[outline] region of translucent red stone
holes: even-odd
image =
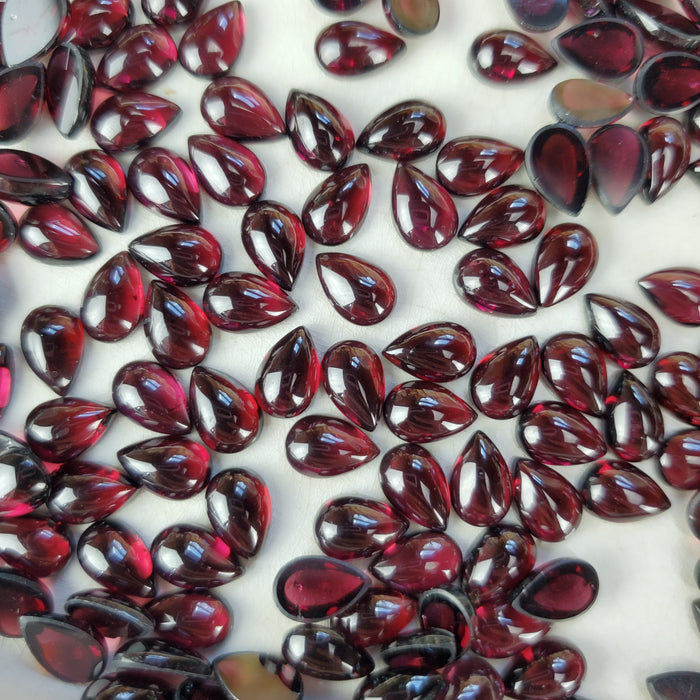
[[[356,696],[357,700],[368,700],[376,698],[389,698],[393,696],[423,700],[443,697],[445,692],[445,683],[438,673],[430,672],[402,672],[389,670],[375,671],[367,677],[358,688]]]
[[[16,517],[24,515],[34,510],[46,501],[49,495],[49,476],[44,466],[28,446],[8,433],[0,432],[0,470],[2,474],[2,490],[0,494],[0,519],[10,517]]]
[[[652,377],[651,388],[655,396],[663,407],[685,422],[695,426],[700,426],[700,358],[696,355],[686,352],[676,352],[662,357],[655,363]]]
[[[398,445],[385,453],[380,466],[380,483],[385,496],[400,513],[419,525],[435,531],[444,530],[447,526],[450,507],[450,493],[447,479],[439,464],[429,451],[417,444]]]
[[[0,140],[4,141],[22,138],[32,129],[43,107],[44,97],[45,71],[42,63],[30,62],[19,66],[7,68],[0,70],[0,98],[2,106],[0,110]]]
[[[13,377],[14,372],[13,361],[13,354],[6,344],[0,342],[0,418],[9,404],[12,395]]]
[[[644,63],[637,74],[635,81],[635,93],[639,104],[650,112],[664,114],[689,109],[700,103],[700,90],[698,86],[700,79],[700,57],[680,52],[670,52],[656,55]]]
[[[473,609],[470,601],[466,594],[459,588],[438,588],[423,592],[419,600],[419,614],[422,628],[426,631],[435,630],[445,630],[453,636],[458,654],[462,653],[469,648],[471,642]]]
[[[444,668],[441,673],[448,686],[448,697],[459,698],[460,694],[469,693],[473,694],[471,700],[502,700],[505,693],[503,682],[497,671],[486,661],[475,656],[463,655]]]
[[[402,672],[425,672],[443,667],[455,659],[457,655],[456,645],[454,635],[450,632],[438,629],[417,630],[402,632],[397,638],[382,649],[380,654],[382,659],[391,670]]]
[[[505,83],[527,80],[549,72],[556,67],[557,61],[542,46],[529,36],[513,30],[500,30],[480,34],[472,43],[470,53],[471,63],[478,75],[492,82]]]
[[[667,439],[659,456],[659,462],[660,472],[665,481],[675,488],[687,490],[695,490],[700,489],[700,430],[691,430],[674,434]]]
[[[638,26],[647,40],[665,50],[672,49],[690,51],[697,48],[699,40],[697,24],[685,15],[659,3],[646,0],[619,0],[615,6],[616,14],[625,17]]]
[[[1,568],[0,573],[0,636],[7,637],[21,637],[20,618],[25,615],[38,615],[52,611],[53,604],[51,595],[46,587],[39,581],[20,574],[8,568]]]
[[[421,35],[433,31],[437,25],[440,17],[440,9],[439,0],[383,0],[383,7],[385,15],[390,25],[398,32],[408,35]]]
[[[680,122],[671,117],[663,116],[649,119],[639,127],[640,134],[647,144],[650,159],[645,181],[642,191],[646,200],[652,203],[668,192],[685,173],[689,165],[691,145],[687,132]]]
[[[73,182],[69,174],[50,161],[38,155],[21,150],[5,148],[0,150],[0,196],[4,199],[21,202],[25,204],[32,205],[64,199],[70,196],[73,186]]]
[[[609,16],[614,15],[613,0],[573,0],[573,9],[586,18]]]
[[[700,22],[700,4],[698,4],[698,0],[680,0],[680,3],[684,9],[689,18],[696,22]]]
[[[682,700],[683,697],[691,697],[700,691],[700,673],[689,671],[675,671],[651,676],[646,679],[647,688],[653,700]]]
[[[679,323],[690,325],[700,325],[700,270],[688,268],[668,268],[651,273],[640,279],[639,284],[647,295],[666,316]]]
[[[141,6],[143,11],[151,21],[162,26],[168,26],[190,22],[196,17],[200,7],[201,0],[141,0]]]
[[[215,675],[221,685],[227,692],[235,697],[249,691],[256,693],[273,692],[275,700],[298,700],[303,692],[303,685],[301,677],[292,667],[275,658],[264,654],[245,652],[227,654],[219,657],[213,661]],[[206,700],[204,697],[196,700]]]
[[[14,217],[4,205],[0,205],[0,253],[4,252],[12,243],[15,239],[17,234],[17,223]]]
[[[73,0],[70,5],[70,12],[63,27],[61,38],[64,42],[69,42],[86,49],[96,49],[105,48],[114,42],[124,29],[130,24],[131,14],[131,3],[127,0]]]
[[[568,0],[508,0],[508,4],[518,23],[524,28],[530,31],[548,31],[557,27],[566,17],[568,10]]]

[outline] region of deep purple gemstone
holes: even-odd
[[[700,673],[689,671],[678,671],[674,672],[669,672],[651,676],[646,679],[647,688],[653,700],[681,700],[684,698],[691,698],[700,692]]]
[[[635,92],[639,104],[652,113],[665,114],[689,109],[700,103],[700,56],[673,51],[656,55],[645,62],[637,74],[635,81]],[[700,34],[695,27],[696,37]]]
[[[50,481],[46,468],[27,445],[9,434],[4,432],[0,432],[0,472],[2,476],[2,488],[0,492],[0,520],[9,517],[15,518],[31,512],[44,503],[49,496]]]
[[[22,0],[10,0],[2,6],[3,19],[0,31],[0,58],[4,65],[13,66],[46,53],[54,44],[66,19],[67,7],[65,0],[51,0],[35,3]]]
[[[491,82],[506,83],[528,80],[551,71],[557,65],[557,61],[542,46],[529,36],[515,30],[498,30],[479,35],[472,43],[470,53],[470,61],[477,74]]]
[[[252,690],[256,697],[265,692],[273,693],[274,700],[300,700],[303,692],[303,685],[302,680],[296,671],[290,666],[275,658],[264,654],[252,653],[232,653],[221,656],[214,660],[214,673],[220,684],[231,695],[236,696]],[[206,698],[201,698],[197,700],[206,700]]]
[[[529,31],[548,31],[554,29],[562,23],[566,16],[569,8],[569,0],[508,0],[508,4],[518,23],[525,29]]]
[[[659,457],[659,464],[661,476],[672,486],[679,489],[690,490],[700,489],[700,429],[677,433],[668,438]]]
[[[43,65],[37,62],[30,62],[19,66],[7,68],[0,70],[0,141],[8,141],[22,138],[32,129],[40,114],[44,100],[45,71]],[[47,98],[51,91],[47,90]]]
[[[168,26],[191,22],[196,16],[200,8],[201,0],[141,0],[141,6],[143,11],[150,20],[156,24],[163,26]]]
[[[460,588],[436,588],[422,593],[419,600],[419,614],[422,628],[427,631],[433,629],[445,630],[453,635],[457,650],[461,655],[471,644],[473,608],[467,595]]]
[[[144,636],[152,632],[154,628],[154,622],[151,616],[141,607],[126,596],[103,589],[92,589],[86,591],[73,594],[65,601],[64,608],[70,619],[79,623],[88,625],[99,632],[103,637],[112,638],[122,638]]]
[[[691,145],[687,132],[680,122],[671,117],[663,116],[649,119],[639,127],[640,134],[645,141],[649,152],[649,166],[646,174],[646,178],[642,191],[645,198],[648,202],[652,203],[668,192],[685,173],[689,165]]]
[[[700,426],[700,357],[689,352],[678,352],[661,357],[654,365],[651,388],[655,396],[666,409],[685,422],[695,426]]]
[[[397,638],[382,649],[381,657],[391,670],[407,672],[411,671],[422,672],[439,669],[456,659],[457,654],[456,641],[454,635],[448,631],[437,629],[402,632]]]
[[[356,690],[356,700],[373,700],[379,698],[404,698],[408,700],[438,700],[444,697],[446,688],[444,680],[436,673],[408,672],[404,673],[391,670],[384,670],[371,673]]]
[[[639,284],[649,297],[664,314],[676,322],[689,325],[700,325],[700,270],[685,268],[670,268],[651,273],[640,279]]]
[[[0,197],[30,205],[33,205],[65,199],[70,196],[73,188],[73,181],[69,174],[50,161],[38,155],[22,150],[3,148],[0,152]]]
[[[61,35],[62,41],[71,43],[86,49],[96,49],[105,48],[111,44],[130,23],[132,9],[130,0],[73,0],[70,5],[70,11],[63,28]]]
[[[22,637],[20,618],[25,615],[39,615],[52,611],[53,605],[50,592],[40,581],[20,574],[8,568],[0,568],[0,636],[7,637]]]
[[[463,655],[442,670],[441,674],[448,686],[448,697],[457,699],[466,693],[466,700],[502,700],[505,693],[503,682],[497,671],[486,661],[475,656]]]

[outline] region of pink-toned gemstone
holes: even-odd
[[[175,435],[189,432],[191,426],[188,411],[186,394],[182,385],[174,374],[156,362],[136,361],[123,366],[115,375],[112,386],[113,401],[119,411],[147,429],[171,435]]]
[[[634,97],[623,89],[584,78],[573,78],[558,83],[552,90],[550,97],[550,108],[559,121],[578,128],[598,127],[615,122],[631,110],[634,104]]]
[[[434,30],[438,23],[440,15],[440,9],[439,0],[383,0],[383,7],[385,15],[389,23],[396,31],[409,36],[426,34]]]
[[[470,53],[471,63],[477,73],[487,80],[498,83],[507,83],[528,80],[551,71],[557,65],[557,61],[538,43],[532,38],[520,32],[512,30],[498,30],[479,35],[472,43]]]
[[[671,117],[663,116],[649,119],[639,127],[640,134],[647,144],[649,155],[649,164],[644,185],[642,191],[645,198],[648,202],[652,203],[669,191],[685,173],[688,168],[690,159],[691,145],[687,131],[679,121]]]
[[[566,223],[555,226],[545,233],[540,242],[534,267],[533,284],[541,306],[547,307],[558,303],[580,291],[590,278],[596,267],[598,256],[598,246],[592,233],[586,228],[578,224]]]
[[[454,637],[458,653],[461,654],[468,649],[471,644],[473,608],[468,597],[461,589],[455,587],[432,589],[421,594],[419,601],[419,614],[422,628],[427,632],[437,629],[446,631]]]
[[[660,358],[654,365],[651,388],[655,396],[664,407],[683,421],[700,427],[700,357],[689,352],[676,352]]]
[[[630,521],[660,513],[670,508],[671,504],[664,492],[652,478],[632,464],[619,460],[608,460],[597,463],[587,474],[581,488],[581,493],[586,507],[601,518],[613,521]]]
[[[355,144],[354,133],[351,125],[347,118],[330,103],[317,95],[294,90],[288,96],[285,111],[286,129],[297,155],[311,167],[321,170],[336,170],[344,165]]]
[[[521,316],[534,313],[537,307],[535,292],[522,269],[509,257],[503,252],[486,248],[477,248],[464,256],[459,260],[454,270],[453,279],[457,292],[465,302],[486,313]]]
[[[0,432],[0,472],[2,476],[2,489],[0,493],[0,520],[10,517],[19,517],[31,512],[44,503],[49,496],[50,488],[49,474],[43,464],[25,443],[4,432]]]
[[[583,504],[580,494],[572,484],[552,468],[526,459],[519,459],[516,464],[516,469],[513,477],[514,491],[514,499],[521,521],[534,537],[547,542],[555,542],[562,541],[578,527],[582,516]]]
[[[357,139],[357,146],[359,150],[376,156],[404,161],[420,158],[437,150],[443,142],[446,131],[445,115],[434,105],[420,101],[406,101],[391,106],[367,124]]]
[[[49,82],[42,63],[34,62],[29,62],[19,66],[7,68],[0,71],[0,140],[5,141],[19,139],[26,135],[32,128],[39,117],[44,101],[44,90],[45,78]],[[52,92],[47,88],[47,96]]]
[[[646,681],[647,688],[653,700],[682,700],[683,696],[688,697],[692,697],[700,691],[700,674],[690,671],[677,671],[664,673],[648,677]]]
[[[441,674],[448,685],[447,698],[455,700],[466,694],[465,700],[502,700],[505,693],[505,687],[499,674],[493,666],[485,660],[475,656],[463,655],[442,670]]]
[[[422,380],[416,380],[402,383],[394,387],[384,401],[384,416],[386,424],[395,435],[404,441],[422,443],[435,441],[466,429],[477,417],[476,411],[458,396],[446,388],[436,383]]]
[[[272,692],[275,700],[298,700],[299,696],[303,691],[302,679],[293,667],[274,657],[257,653],[245,652],[241,653],[231,653],[217,658],[213,663],[215,676],[219,683],[228,693],[227,697],[245,693],[252,689],[255,693]],[[201,697],[191,698],[191,700],[208,700],[209,695]]]
[[[316,0],[316,2],[319,6],[328,11],[338,13],[351,12],[361,7],[365,4],[366,0]]]
[[[433,250],[444,246],[452,240],[457,233],[458,219],[457,210],[448,191],[438,182],[413,166],[399,162],[395,172],[392,191],[392,211],[395,224],[399,232],[406,242],[413,247],[424,250]]]
[[[224,76],[215,80],[207,86],[201,98],[200,107],[202,115],[212,129],[219,134],[238,140],[253,139],[257,140],[275,138],[285,133],[285,124],[279,112],[267,96],[257,85],[237,76]]]
[[[450,631],[439,629],[421,630],[403,631],[397,639],[382,648],[379,655],[390,671],[409,673],[424,673],[436,670],[443,667],[455,659],[457,655],[457,647],[454,634]]]
[[[5,343],[0,343],[0,418],[8,405],[9,405],[12,394],[13,378],[14,373],[13,354],[9,347]],[[383,394],[381,399],[383,402]]]
[[[540,352],[536,337],[526,336],[496,348],[482,358],[475,367],[470,379],[470,389],[472,399],[479,410],[490,418],[499,419],[511,418],[524,412],[531,401],[540,376]]]
[[[13,215],[4,205],[0,205],[0,253],[4,252],[13,242],[15,240],[17,233],[17,223]]]
[[[688,53],[670,52],[656,55],[645,62],[637,74],[635,81],[635,91],[638,102],[647,110],[660,115],[689,109],[700,103],[700,57]],[[698,33],[695,27],[696,37]]]
[[[250,472],[242,469],[227,469],[218,473],[208,485],[206,495],[208,517],[217,534],[227,543],[236,554],[247,558],[255,556],[260,550],[269,527],[271,515],[271,502],[268,488],[261,478]]]
[[[76,457],[93,445],[97,443],[103,435],[115,413],[113,408],[94,402],[74,397],[63,397],[37,405],[28,415],[25,424],[25,434],[28,444],[40,459],[54,463],[64,462]]]
[[[19,221],[18,242],[27,253],[40,260],[51,262],[61,261],[70,262],[89,259],[99,253],[100,245],[91,232],[78,216],[61,204],[51,202],[32,206],[26,210]]]
[[[253,394],[232,378],[222,373],[215,372],[202,366],[196,366],[192,372],[189,390],[189,399],[193,423],[204,443],[212,450],[225,453],[235,453],[247,447],[257,436],[262,426],[261,412]]]
[[[393,589],[405,593],[418,593],[450,584],[458,578],[462,562],[462,556],[458,544],[445,533],[424,531],[408,536],[404,536],[375,556],[370,565],[369,570],[375,577]]]
[[[201,0],[141,0],[141,6],[143,11],[150,20],[156,24],[163,26],[169,26],[178,24],[189,23],[196,17],[200,7]]]
[[[343,167],[333,173],[312,192],[304,205],[302,219],[306,234],[315,242],[325,245],[338,245],[350,239],[357,231],[363,222],[370,203],[372,189],[370,168],[365,163]]]
[[[61,36],[62,41],[71,43],[86,49],[96,49],[105,48],[114,42],[115,40],[130,23],[131,17],[131,2],[127,0],[73,0],[70,5],[70,11],[63,28]]]
[[[67,392],[78,370],[82,358],[84,346],[84,330],[79,318],[64,307],[54,306],[42,306],[31,311],[24,320],[20,332],[20,338],[23,355],[30,368],[48,387],[61,396]]]
[[[72,556],[73,549],[67,528],[63,525],[47,518],[24,516],[26,517],[0,519],[0,559],[7,565],[27,576],[42,578],[54,575],[64,568]]]
[[[532,405],[521,415],[518,429],[521,442],[527,451],[535,460],[547,465],[573,465],[587,463],[599,458],[606,452],[606,446],[602,436],[595,426],[581,413],[567,404],[551,401],[543,401]]]
[[[241,224],[241,232],[244,248],[255,265],[262,273],[286,290],[291,290],[297,277],[303,261],[306,243],[304,226],[298,216],[288,208],[280,203],[269,201],[260,201],[250,205],[246,211]]]
[[[455,513],[464,521],[475,526],[486,527],[494,525],[503,519],[510,507],[513,496],[513,489],[511,475],[506,462],[498,448],[485,433],[477,430],[467,443],[455,462],[450,479],[451,503]]]
[[[642,0],[615,0],[615,11],[617,15],[627,18],[639,28],[646,39],[664,50],[691,51],[697,48],[700,41],[698,26],[692,19],[656,1]]]
[[[612,360],[625,369],[643,367],[652,362],[658,354],[660,342],[658,325],[649,314],[637,305],[619,298],[597,294],[588,294],[586,298],[591,334],[594,340]]]
[[[611,17],[600,17],[575,26],[560,34],[554,41],[555,48],[565,59],[594,78],[605,80],[620,80],[632,75],[641,63],[644,53],[644,47],[640,33],[634,25],[622,19]]]
[[[86,573],[108,590],[130,596],[149,598],[156,594],[153,573],[153,564],[149,550],[140,536],[133,530],[113,521],[103,520],[93,524],[81,534],[77,547],[78,560]]]
[[[205,289],[202,307],[211,323],[217,327],[229,331],[237,331],[266,328],[284,320],[297,309],[297,305],[277,284],[260,276],[243,272],[226,272],[214,277]]]
[[[330,347],[323,357],[321,368],[323,387],[335,405],[348,420],[365,430],[371,431],[376,428],[380,420],[385,393],[384,369],[379,356],[368,346],[358,341],[342,341]]]
[[[200,215],[200,203],[199,186],[195,174],[186,161],[167,149],[156,147],[151,147],[142,150],[132,161],[128,169],[127,182],[129,190],[140,203],[164,216],[187,222],[198,223]]]
[[[65,164],[65,171],[73,178],[73,190],[69,200],[78,213],[94,223],[114,231],[119,231],[123,229],[126,212],[127,197],[126,180],[122,167],[116,159],[101,150],[93,149],[77,153]]]
[[[276,601],[281,611],[290,618],[307,622],[321,620],[349,610],[368,590],[370,583],[369,577],[348,563],[322,556],[306,556],[294,559],[283,566],[278,573],[274,585]]]
[[[667,439],[658,458],[661,475],[665,481],[675,488],[686,490],[695,490],[700,489],[700,430],[691,430],[678,433]]]
[[[602,416],[605,411],[605,401],[608,395],[607,374],[604,353],[589,337],[575,333],[561,333],[549,339],[542,349],[542,357],[543,375],[560,400],[564,401],[577,410],[596,416]]]
[[[569,8],[569,0],[508,0],[509,7],[517,22],[525,29],[529,31],[548,31],[554,29],[562,23],[566,16]]]
[[[224,541],[208,529],[194,525],[184,524],[166,528],[155,537],[151,546],[151,552],[154,568],[158,575],[175,586],[188,589],[196,589],[217,587],[226,584],[243,574],[243,570],[236,557]]]
[[[130,93],[120,93],[110,96],[96,108],[92,115],[90,122],[91,133],[98,146],[109,153],[114,153],[138,149],[142,147],[172,124],[182,111],[176,104],[161,97],[147,93],[132,92]]]
[[[448,482],[440,465],[428,450],[417,444],[397,445],[384,454],[380,468],[380,483],[385,496],[402,515],[421,526],[435,531],[444,530],[447,526],[450,507],[450,495]]]
[[[96,340],[110,342],[121,340],[134,330],[142,318],[145,310],[145,298],[141,276],[135,263],[127,252],[122,251],[110,258],[95,274],[88,284],[83,297],[80,316],[84,328],[87,334]]]
[[[179,43],[178,52],[180,63],[191,73],[201,76],[218,76],[227,72],[232,66],[239,54],[245,33],[246,22],[242,4],[235,0],[218,6],[199,16],[188,28]]]
[[[7,148],[1,148],[0,153],[0,196],[4,199],[21,202],[30,205],[45,203],[65,199],[70,196],[73,186],[72,177],[54,163],[38,155],[22,150]]]
[[[640,279],[639,284],[649,297],[664,314],[676,322],[689,325],[700,325],[700,270],[688,268],[669,268],[654,272]]]
[[[248,148],[225,136],[216,134],[190,136],[188,140],[189,154],[195,174],[202,187],[213,199],[227,206],[243,206],[249,204],[259,197],[263,190],[266,178],[264,168],[255,154]]]
[[[316,415],[311,415],[298,420],[291,428],[286,439],[286,452],[289,463],[299,472],[312,476],[333,476],[353,470],[372,460],[378,456],[380,451],[371,439],[355,426],[341,419]]]
[[[163,497],[179,500],[187,498],[202,491],[208,481],[210,472],[210,459],[208,451],[201,445],[187,438],[169,437],[156,437],[139,442],[121,449],[117,454],[120,463],[131,479],[139,485]]]
[[[0,636],[17,638],[22,636],[20,624],[20,618],[25,615],[38,615],[52,611],[53,606],[50,592],[41,582],[30,577],[24,576],[10,569],[4,568],[0,570]]]

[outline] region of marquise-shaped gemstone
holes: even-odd
[[[586,144],[581,135],[574,129],[566,125],[551,125],[542,128],[531,138],[526,151],[526,164],[531,180],[540,193],[555,206],[570,215],[577,215],[583,207],[587,196],[590,182],[590,170]]]
[[[49,496],[49,474],[42,463],[26,444],[7,433],[0,431],[0,473],[2,477],[2,489],[0,493],[0,519],[19,517],[31,512],[44,503]]]
[[[374,442],[355,426],[343,420],[319,415],[313,415],[302,418],[293,425],[286,438],[286,452],[289,463],[299,472],[313,476],[333,476],[353,470],[374,459],[380,452]]]
[[[312,192],[304,205],[302,216],[303,225],[308,236],[316,242],[325,245],[338,245],[350,239],[357,231],[363,222],[371,200],[372,185],[370,169],[365,163],[345,167],[334,172]]]
[[[358,687],[356,696],[357,700],[367,700],[379,698],[400,697],[416,700],[429,700],[444,697],[445,689],[445,681],[436,673],[414,671],[410,672],[402,672],[390,670],[384,670],[371,673]]]
[[[193,74],[201,76],[218,76],[227,72],[232,66],[239,54],[244,37],[246,24],[243,7],[239,1],[235,0],[223,4],[201,15],[190,25],[180,41],[178,49],[179,60],[183,67]]]
[[[202,0],[141,0],[141,6],[144,13],[153,23],[167,27],[172,25],[188,23],[192,21],[197,15]]]
[[[218,473],[208,485],[206,495],[208,517],[217,534],[227,543],[236,554],[247,558],[255,556],[260,550],[269,527],[271,515],[271,502],[268,488],[261,478],[250,472],[242,469],[227,469]]]
[[[475,656],[463,655],[442,670],[441,674],[448,686],[448,697],[459,698],[460,694],[472,693],[474,700],[502,700],[505,694],[505,688],[499,674],[493,666],[485,660]]]
[[[72,556],[73,549],[67,528],[63,525],[47,518],[30,516],[14,518],[7,518],[0,521],[0,559],[7,565],[27,576],[42,578],[54,575],[64,568]]]
[[[463,300],[483,312],[507,315],[524,315],[534,313],[537,306],[537,300],[533,289],[525,274],[510,257],[500,251],[487,248],[477,248],[461,258],[456,265],[453,276],[453,280],[457,291]]]
[[[384,369],[380,358],[370,347],[358,341],[342,341],[328,348],[322,360],[321,373],[324,388],[335,405],[348,420],[365,430],[371,431],[376,428],[380,420],[385,393]]]
[[[187,400],[184,388],[174,374],[156,362],[136,361],[124,365],[115,375],[112,386],[112,394],[115,405],[119,411],[145,428],[156,432],[174,435],[189,432],[191,426],[187,408]]]
[[[257,156],[248,148],[227,137],[216,135],[207,135],[189,136],[188,147],[193,169],[200,184],[213,199],[227,206],[240,206],[249,204],[260,196],[265,184],[265,171]]]
[[[675,488],[686,490],[695,490],[700,489],[700,430],[691,430],[678,433],[667,439],[659,456],[659,462],[660,472],[665,481]]]
[[[385,453],[380,466],[380,483],[385,496],[400,513],[414,522],[432,530],[444,530],[447,525],[450,507],[450,495],[448,483],[440,465],[428,450],[416,444],[396,446]]]
[[[651,58],[642,65],[635,79],[635,95],[641,106],[654,113],[665,114],[689,109],[700,103],[700,57],[689,53],[671,52],[659,54]],[[696,28],[696,37],[700,35]]]
[[[243,652],[245,653],[231,653],[217,658],[214,662],[214,672],[219,685],[224,688],[233,697],[240,696],[251,690],[259,697],[265,692],[272,693],[275,700],[297,700],[303,691],[303,683],[301,678],[294,668],[278,659],[264,654]],[[208,694],[203,697],[192,697],[191,700],[201,700],[212,695]]]
[[[67,392],[78,370],[82,357],[84,346],[84,331],[79,318],[65,308],[57,306],[42,306],[30,312],[24,320],[20,333],[22,352],[30,368],[44,383],[56,393],[62,396]]]
[[[12,394],[13,378],[14,372],[13,357],[13,353],[6,344],[0,342],[0,418],[9,404]],[[383,395],[381,400],[383,401]]]
[[[96,49],[105,48],[115,41],[115,40],[130,23],[132,9],[130,0],[73,0],[70,5],[70,11],[63,28],[61,36],[62,41],[71,43],[86,49]]]
[[[73,594],[65,601],[64,608],[72,621],[87,624],[105,637],[111,638],[120,637],[124,638],[131,637],[144,636],[152,632],[154,628],[154,622],[152,618],[141,606],[130,600],[127,596],[99,588]]]
[[[666,50],[691,51],[697,48],[700,38],[697,24],[683,14],[679,13],[656,1],[652,2],[647,0],[619,0],[615,5],[616,14],[626,18],[637,26],[648,40]]]
[[[269,201],[253,203],[246,211],[241,226],[241,232],[244,248],[257,268],[265,275],[286,290],[291,290],[297,277],[303,261],[305,249],[305,231],[302,222],[294,212],[280,203]]]
[[[457,655],[456,639],[452,632],[440,629],[429,630],[413,630],[401,633],[398,638],[383,648],[380,653],[382,659],[392,671],[407,672],[413,671],[424,672],[441,668],[455,659]]]
[[[670,508],[671,503],[658,485],[650,476],[631,464],[618,460],[608,460],[596,464],[587,474],[580,490],[586,507],[601,518],[613,521],[628,521],[660,513]]]
[[[536,339],[533,335],[509,342],[495,349],[481,359],[475,367],[470,379],[470,389],[472,399],[480,411],[490,418],[505,419],[521,414],[527,407],[531,401],[540,376],[540,350]]]
[[[413,247],[424,250],[433,250],[444,246],[452,240],[457,232],[458,216],[455,205],[446,189],[435,180],[411,165],[399,163],[394,174],[392,193],[392,211],[395,225],[406,242]]]
[[[30,62],[19,66],[0,70],[0,103],[2,107],[0,111],[0,141],[7,141],[21,138],[31,130],[38,118],[44,101],[44,94],[45,72],[43,65],[37,62]]]
[[[566,16],[569,8],[568,0],[533,0],[508,0],[508,4],[518,23],[525,29],[529,31],[548,31],[554,29],[562,23]]]
[[[538,43],[532,38],[520,32],[512,30],[499,30],[479,35],[472,43],[470,53],[471,64],[478,75],[492,82],[505,83],[527,80],[549,72],[557,66],[557,61]]]
[[[649,314],[637,305],[619,298],[595,294],[586,295],[591,334],[596,343],[604,350],[611,359],[625,369],[642,367],[652,362],[658,354],[660,342],[658,325]]]
[[[142,150],[132,161],[128,169],[127,182],[129,190],[140,203],[162,215],[182,221],[195,223],[199,221],[200,207],[199,185],[192,168],[181,158],[171,151],[158,147],[151,147]]]
[[[260,409],[253,394],[229,376],[198,366],[192,372],[189,390],[189,398],[193,423],[205,444],[214,451],[226,453],[238,452],[248,446],[257,436],[262,425]]]
[[[67,3],[61,0],[50,0],[36,4],[19,0],[8,0],[3,6],[2,11],[4,15],[0,29],[0,56],[4,65],[13,66],[44,54],[53,46],[66,19],[67,11]]]
[[[642,124],[639,129],[640,134],[645,141],[649,152],[649,164],[642,192],[646,200],[652,203],[668,192],[685,173],[689,166],[691,146],[687,131],[679,121],[670,117],[661,116],[650,119]]]
[[[700,691],[700,673],[689,671],[679,671],[660,674],[648,677],[645,682],[653,700],[674,700],[686,697],[692,697]]]
[[[696,326],[700,324],[700,270],[688,268],[669,268],[654,272],[640,279],[639,284],[649,297],[666,316],[679,323]]]
[[[330,73],[341,76],[358,75],[377,68],[391,60],[405,49],[405,42],[395,35],[363,22],[351,21],[344,21],[330,25],[318,35],[315,45],[316,56],[323,67]]]
[[[655,396],[663,406],[681,420],[695,426],[700,426],[700,357],[689,352],[677,352],[665,356],[659,359],[654,366],[651,388]]]
[[[583,504],[581,497],[575,487],[554,469],[530,460],[521,459],[516,462],[516,470],[513,478],[514,490],[514,499],[521,521],[534,537],[547,542],[555,542],[562,541],[578,527],[582,516]]]
[[[550,106],[555,116],[562,122],[578,128],[597,127],[612,123],[620,119],[633,107],[634,99],[632,95],[619,88],[586,79],[575,78],[561,82],[553,88],[550,98]]]
[[[428,631],[432,629],[444,630],[453,635],[458,652],[463,652],[470,647],[472,631],[472,619],[474,612],[472,605],[468,597],[460,588],[453,587],[451,588],[438,588],[423,592],[419,600],[419,616],[423,630]]]
[[[463,520],[472,525],[483,527],[494,525],[503,519],[510,507],[513,495],[513,490],[510,472],[504,458],[497,447],[483,431],[476,431],[457,458],[450,479],[451,502],[455,513]]]
[[[20,624],[20,618],[24,615],[37,615],[51,611],[53,607],[52,598],[48,590],[40,581],[22,575],[7,568],[1,568],[0,573],[0,636],[17,638],[22,636]]]
[[[25,204],[32,205],[66,199],[71,193],[73,186],[73,181],[69,174],[50,161],[38,155],[25,151],[5,148],[0,150],[0,196],[4,199],[21,202]]]
[[[440,15],[440,9],[439,0],[383,0],[383,7],[385,15],[390,25],[397,31],[406,35],[420,35],[428,33],[435,29],[438,23]]]
[[[255,139],[268,139],[280,136],[285,133],[285,124],[279,112],[258,86],[242,78],[235,76],[224,76],[215,80],[207,86],[201,98],[200,107],[202,115],[212,129],[217,133],[236,140]]]
[[[444,115],[438,108],[431,104],[419,101],[407,101],[393,105],[377,116],[365,126],[357,140],[357,149],[376,156],[403,161],[411,160],[425,156],[437,150],[443,142],[446,131],[446,124]]]

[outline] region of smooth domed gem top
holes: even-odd
[[[700,325],[700,270],[689,268],[670,268],[651,273],[639,280],[639,284],[649,297],[663,313],[676,322],[689,325]]]
[[[30,205],[52,202],[65,199],[70,196],[73,188],[73,181],[69,174],[50,161],[36,154],[16,149],[0,149],[0,197]]]
[[[167,26],[191,22],[196,16],[200,8],[201,0],[141,0],[141,6],[143,11],[150,20],[156,24]]]
[[[61,36],[62,41],[71,43],[88,50],[105,48],[115,41],[124,29],[130,24],[132,11],[130,0],[73,0],[70,4],[70,11],[63,28]]]
[[[656,55],[643,64],[635,79],[635,94],[641,106],[654,113],[666,114],[689,109],[700,103],[700,57],[690,54],[675,52],[669,52]]]
[[[594,127],[612,123],[623,117],[634,106],[634,99],[632,95],[622,89],[587,79],[574,78],[560,82],[554,87],[550,96],[550,105],[555,117],[561,121],[578,128]]]
[[[691,671],[677,671],[664,673],[648,677],[645,682],[653,700],[673,700],[691,697],[700,693],[700,673]]]
[[[688,169],[690,159],[691,143],[687,131],[679,121],[671,117],[663,116],[649,119],[639,127],[639,132],[646,143],[649,153],[649,163],[642,192],[646,200],[652,203],[668,192],[675,185]]]
[[[421,35],[433,31],[437,26],[440,16],[440,9],[439,0],[383,0],[383,7],[385,15],[390,25],[397,31],[406,35]]]
[[[569,8],[569,0],[508,0],[508,4],[518,23],[524,28],[530,31],[549,31],[561,24],[566,16]]]
[[[525,80],[536,77],[552,70],[557,65],[557,61],[531,37],[513,30],[502,30],[479,35],[472,44],[470,57],[473,67],[480,76],[492,82],[505,83]]]
[[[0,141],[19,139],[30,131],[39,117],[44,100],[45,71],[43,65],[37,62],[29,62],[16,67],[0,70]],[[47,89],[47,97],[51,94]]]

